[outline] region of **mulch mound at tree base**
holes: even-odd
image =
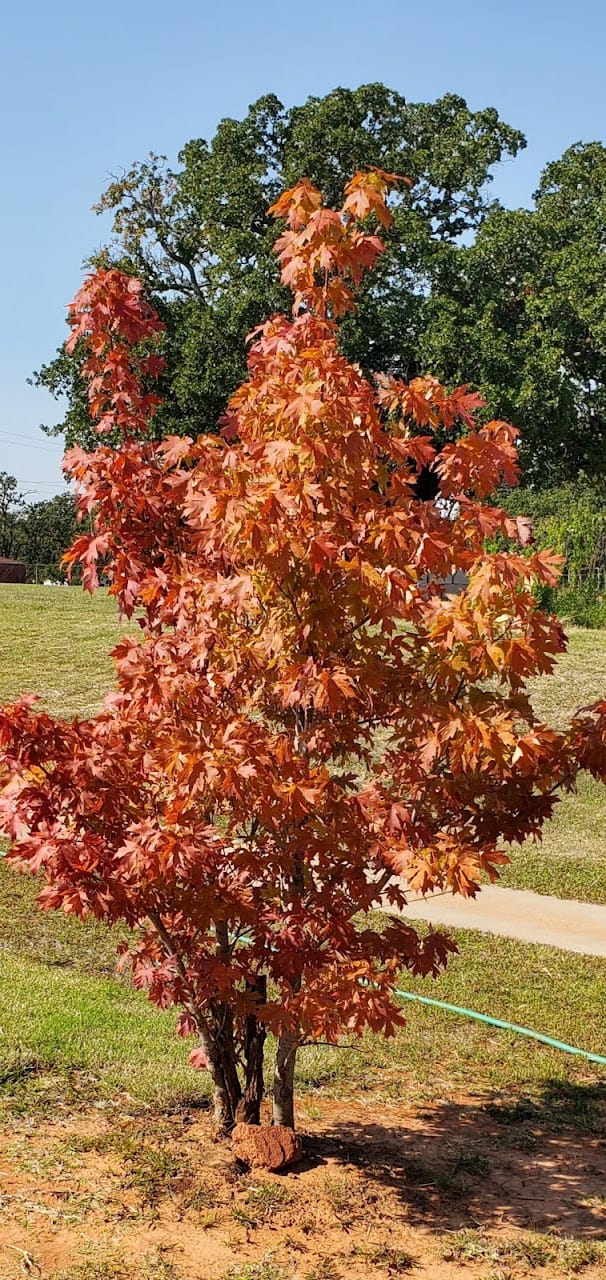
[[[604,1280],[606,1262],[604,1207],[606,1152],[602,1135],[573,1127],[564,1117],[552,1124],[545,1108],[469,1096],[416,1108],[388,1105],[377,1099],[336,1103],[315,1097],[299,1102],[299,1123],[304,1139],[304,1158],[287,1171],[243,1170],[229,1142],[213,1142],[211,1116],[199,1111],[129,1116],[127,1099],[87,1114],[9,1118],[0,1134],[0,1278],[22,1280],[26,1263],[45,1280],[173,1280],[238,1280],[258,1274],[276,1280],[383,1280],[412,1271],[417,1280],[483,1280],[495,1274],[551,1280],[579,1272],[585,1280]]]

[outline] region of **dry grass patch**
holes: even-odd
[[[423,1280],[451,1280],[460,1274],[473,1280],[538,1273],[545,1280],[580,1274],[587,1280],[603,1277],[605,1253],[601,1191],[606,1170],[606,1154],[597,1137],[552,1125],[547,1109],[524,1116],[466,1096],[430,1107],[378,1106],[375,1099],[323,1104],[313,1125],[302,1120],[306,1159],[285,1175],[244,1173],[226,1144],[212,1143],[209,1118],[188,1111],[160,1118],[107,1118],[93,1108],[75,1117],[66,1111],[32,1124],[24,1119],[0,1134],[1,1231],[0,1274],[3,1280],[22,1280],[24,1252],[45,1280],[269,1280],[381,1280],[411,1274]]]

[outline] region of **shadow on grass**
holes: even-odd
[[[0,1097],[7,1088],[19,1085],[42,1072],[44,1068],[37,1058],[30,1056],[24,1057],[17,1053],[9,1060],[0,1064]]]
[[[584,1085],[552,1080],[533,1099],[483,1099],[426,1105],[403,1120],[396,1114],[382,1123],[369,1121],[368,1112],[352,1106],[352,1116],[331,1128],[325,1126],[306,1143],[310,1163],[337,1162],[360,1168],[368,1179],[395,1193],[405,1206],[409,1221],[441,1232],[469,1227],[493,1229],[506,1225],[576,1237],[606,1238],[606,1083]]]
[[[555,1133],[570,1128],[606,1139],[606,1081],[586,1084],[558,1079],[552,1079],[545,1082],[538,1096],[531,1098],[517,1098],[512,1101],[492,1101],[485,1104],[485,1111],[501,1125],[518,1125],[542,1126],[547,1132]]]
[[[174,1098],[136,1098],[114,1081],[103,1080],[98,1073],[85,1067],[72,1066],[68,1069],[50,1058],[46,1060],[18,1050],[0,1062],[0,1124],[7,1118],[30,1116],[43,1120],[59,1111],[64,1114],[74,1111],[83,1111],[94,1105],[109,1115],[122,1113],[125,1109],[133,1115],[150,1115],[154,1117],[208,1112],[211,1108],[211,1095],[202,1093],[195,1079]]]

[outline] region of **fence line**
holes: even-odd
[[[62,569],[57,561],[47,562],[36,561],[34,562],[25,562],[26,582],[30,584],[41,585],[50,583],[54,585],[70,585],[68,581],[66,571]],[[80,585],[81,576],[77,565],[76,570],[72,575],[71,581],[72,585]]]

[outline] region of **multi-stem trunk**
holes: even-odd
[[[233,1010],[228,1003],[221,1001],[211,1001],[211,1035],[215,1062],[210,1058],[211,1073],[214,1085],[214,1113],[215,1127],[218,1133],[229,1133],[235,1125],[242,1096],[242,1089],[238,1073]],[[224,964],[228,965],[230,961],[229,935],[226,921],[218,918],[215,922],[215,931],[217,943],[217,955]],[[214,1066],[217,1075],[212,1075]]]
[[[181,978],[186,996],[184,1004],[199,1032],[201,1044],[204,1050],[214,1090],[214,1124],[217,1134],[228,1134],[236,1122],[237,1110],[242,1097],[242,1090],[238,1073],[232,1010],[225,1002],[213,1001],[210,1005],[210,1016],[199,1009],[194,991],[190,984],[185,964],[160,913],[156,911],[149,911],[149,918],[154,927],[163,949],[174,963]],[[221,921],[216,924],[217,950],[222,960],[229,961],[228,933],[225,923]]]

